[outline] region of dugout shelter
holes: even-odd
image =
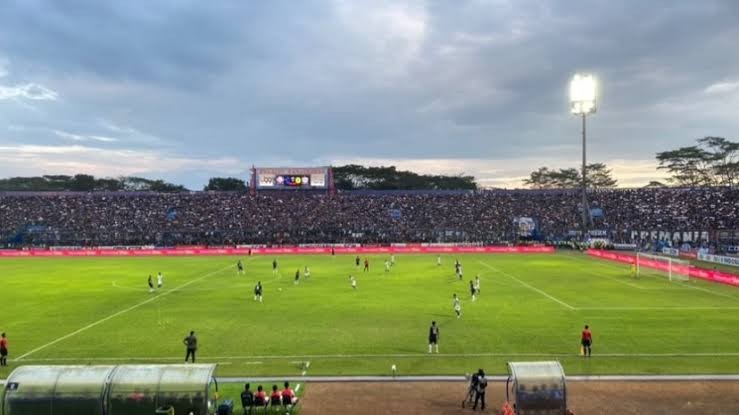
[[[518,415],[565,415],[567,410],[567,403],[566,384],[564,371],[560,363],[556,361],[544,361],[540,362],[508,362],[509,375],[506,384],[506,401],[515,403]]]
[[[206,364],[184,365],[133,365],[105,366],[21,366],[14,370],[7,379],[0,409],[0,415],[151,415],[162,413],[181,415],[211,415],[215,413],[217,402],[217,384],[213,375],[216,365]]]

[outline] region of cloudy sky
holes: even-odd
[[[352,163],[398,166],[422,172],[471,173],[485,186],[516,187],[525,175],[540,166],[560,167],[577,166],[580,156],[580,122],[568,112],[568,81],[577,70],[595,73],[600,81],[600,109],[589,121],[589,160],[610,164],[622,186],[640,185],[661,176],[654,164],[654,152],[686,145],[707,134],[739,139],[739,2],[734,0],[542,1],[514,0],[424,1],[344,0],[227,1],[151,0],[142,1],[0,0],[0,176],[88,173],[103,176],[134,175],[164,178],[199,190],[210,176],[245,176],[251,164],[301,166]]]

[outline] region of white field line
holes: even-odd
[[[689,288],[694,289],[718,296],[728,298],[735,300],[739,300],[739,297],[728,294],[718,292],[705,288],[688,285],[687,283],[675,282],[677,284],[684,286],[685,288]],[[619,265],[607,259],[602,259],[595,257],[591,257],[594,259],[600,259],[599,263],[609,266],[614,267],[621,268]],[[704,282],[703,280],[697,279],[699,281]]]
[[[487,267],[494,271],[495,271],[516,281],[520,284],[527,288],[540,294],[550,299],[571,310],[577,310],[577,308],[570,305],[562,301],[539,289],[523,281],[508,273],[498,269],[482,261],[477,261],[482,265]]]
[[[40,346],[25,353],[14,360],[19,361],[39,351],[76,335],[118,316],[140,307],[179,290],[232,267],[230,265],[211,272],[210,272],[183,284],[143,301],[133,305],[87,325],[68,334],[60,337],[50,342]]]
[[[456,376],[450,375],[421,375],[417,376],[311,376],[304,378],[278,377],[217,377],[218,381],[224,383],[239,383],[259,381],[263,382],[298,381],[328,383],[367,382],[469,382],[468,377],[461,375]],[[713,382],[730,381],[739,381],[739,375],[734,374],[726,375],[584,375],[566,376],[566,381],[583,382],[615,381],[630,382],[686,382],[709,381]],[[486,375],[486,379],[490,382],[505,382],[509,380],[507,375]]]
[[[606,278],[634,288],[643,290],[647,288],[643,287],[636,284],[627,282],[628,281],[623,281],[617,278],[606,275],[604,275],[590,271],[585,270],[580,272],[582,272],[595,276]],[[574,261],[582,262],[587,264],[589,262],[585,260],[568,254],[563,256]]]
[[[733,300],[739,300],[739,298],[729,294],[726,294],[717,292],[704,288],[696,286],[690,285],[689,286],[689,283],[680,282],[676,282],[679,284],[687,288],[690,288],[708,293],[718,296],[732,299]]]
[[[493,357],[580,357],[579,353],[485,353],[447,353],[431,354],[420,352],[418,353],[390,354],[334,354],[312,355],[295,355],[291,356],[279,355],[244,356],[226,356],[200,357],[199,360],[206,361],[250,360],[255,359],[261,359],[253,364],[262,364],[264,360],[297,359],[301,358],[314,360],[321,359],[368,359],[377,358],[381,359],[390,358],[430,358],[434,359],[443,358]],[[687,357],[739,357],[739,352],[687,352],[683,353],[676,352],[672,353],[599,353],[593,357],[622,358],[664,358]],[[79,358],[65,357],[63,358],[48,358],[24,359],[28,362],[77,361],[131,361],[140,360],[144,361],[179,360],[181,358],[167,357],[111,357]]]
[[[578,307],[577,310],[601,310],[606,311],[610,310],[615,311],[632,311],[667,310],[686,311],[697,310],[695,311],[704,310],[735,310],[739,309],[739,306],[666,306],[661,307],[659,306],[629,306],[621,307],[617,306],[611,307],[607,306],[601,307]]]

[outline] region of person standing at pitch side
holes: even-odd
[[[8,348],[8,341],[6,335],[7,334],[3,332],[0,336],[0,366],[7,366],[7,357],[9,353]]]
[[[592,334],[590,330],[588,325],[585,325],[581,335],[582,355],[590,358],[592,349],[591,350],[592,342]]]
[[[428,348],[428,353],[432,353],[432,347],[434,347],[437,354],[439,351],[438,345],[439,337],[439,329],[436,325],[436,321],[432,321],[431,325],[429,329],[428,342],[429,343]]]
[[[185,362],[186,364],[189,357],[192,356],[191,360],[195,364],[195,356],[197,348],[197,338],[194,331],[191,331],[189,335],[185,339],[184,337],[183,343],[186,347],[186,355]]]

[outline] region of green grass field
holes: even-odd
[[[382,264],[386,257],[371,256],[372,270],[368,274],[354,268],[353,256],[278,256],[282,276],[271,274],[271,257],[245,257],[247,275],[236,275],[236,257],[138,258],[29,258],[0,260],[2,314],[0,330],[9,333],[11,365],[0,369],[2,379],[18,364],[167,363],[184,361],[182,340],[191,328],[198,333],[200,362],[219,362],[219,375],[268,376],[296,376],[304,373],[300,362],[310,361],[309,375],[390,374],[390,365],[397,364],[399,374],[461,374],[482,366],[490,373],[503,374],[507,360],[560,360],[568,374],[739,373],[739,289],[703,282],[670,282],[656,274],[632,280],[627,266],[590,258],[578,253],[538,254],[457,255],[464,266],[465,280],[459,283],[454,275],[453,256],[444,256],[442,266],[436,266],[436,255],[399,255],[391,272],[385,274]],[[590,324],[594,337],[594,356],[588,360],[579,356],[579,337],[583,324]],[[428,355],[426,341],[430,320],[436,320],[441,329],[440,354]],[[145,277],[159,271],[165,274],[165,287],[149,294]],[[471,303],[467,282],[478,273],[482,279],[482,296]],[[312,269],[311,279],[293,285],[293,273],[307,264]],[[451,299],[454,292],[462,297],[463,317],[455,318]],[[254,302],[252,289],[258,279],[264,284],[264,303]],[[347,275],[356,275],[359,289],[352,291]]]

